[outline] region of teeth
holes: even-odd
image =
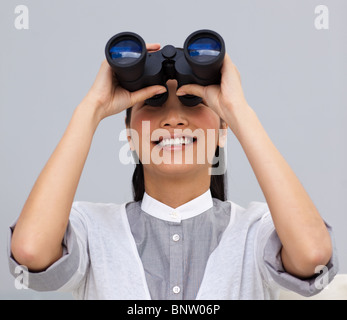
[[[162,147],[169,146],[176,146],[186,144],[184,145],[190,144],[194,141],[192,140],[194,139],[185,137],[182,137],[178,138],[170,138],[164,139],[158,144]]]

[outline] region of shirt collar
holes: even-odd
[[[204,212],[213,207],[213,202],[210,190],[209,188],[206,192],[194,199],[174,209],[155,199],[150,196],[145,192],[143,198],[141,206],[142,210],[150,215],[160,219],[172,222],[181,222],[181,221],[198,215]]]

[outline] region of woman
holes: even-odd
[[[160,86],[153,86],[131,93],[119,86],[112,78],[112,70],[104,60],[92,87],[74,113],[65,133],[37,180],[23,208],[12,234],[10,264],[12,272],[19,263],[30,270],[28,282],[30,287],[37,290],[71,290],[77,298],[86,299],[275,299],[280,285],[306,295],[318,293],[315,277],[322,266],[326,266],[329,281],[337,272],[336,260],[329,231],[314,205],[292,170],[272,143],[244,96],[237,69],[227,54],[222,69],[221,84],[206,87],[187,85],[177,89],[176,81],[168,80],[169,99],[160,107],[144,105],[144,100],[168,90]],[[73,202],[77,187],[95,130],[102,119],[126,110],[127,114],[126,122],[130,147],[140,160],[133,177],[135,201],[124,205]],[[244,149],[268,204],[252,203],[245,209],[225,199],[223,177],[210,175],[212,159],[224,146],[226,137],[222,130],[229,127]],[[203,102],[196,107],[186,107],[179,102],[178,95],[192,94],[203,98]],[[149,51],[160,50],[160,44],[147,45]],[[213,139],[207,139],[210,130],[216,133]]]

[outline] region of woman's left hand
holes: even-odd
[[[196,84],[183,85],[177,92],[177,95],[182,95],[189,94],[201,97],[203,99],[203,103],[213,109],[227,124],[230,119],[230,115],[238,110],[243,108],[248,105],[244,95],[241,83],[240,74],[237,68],[231,60],[228,54],[226,53],[221,71],[221,81],[220,85],[201,86]]]

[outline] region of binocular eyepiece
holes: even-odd
[[[144,40],[137,34],[130,32],[126,32],[120,33],[112,37],[108,42],[105,49],[106,59],[113,70],[116,77],[122,87],[132,92],[151,85],[160,85],[165,86],[168,79],[176,79],[178,83],[178,88],[187,84],[197,84],[205,86],[213,84],[219,84],[221,77],[220,71],[225,55],[225,45],[222,37],[216,32],[209,30],[200,30],[191,34],[185,41],[183,48],[177,48],[171,45],[167,45],[157,52],[147,52]],[[168,99],[168,92],[146,100],[146,104],[154,106],[161,106]],[[178,97],[185,106],[194,106],[198,104],[203,100],[199,97],[188,95]]]

